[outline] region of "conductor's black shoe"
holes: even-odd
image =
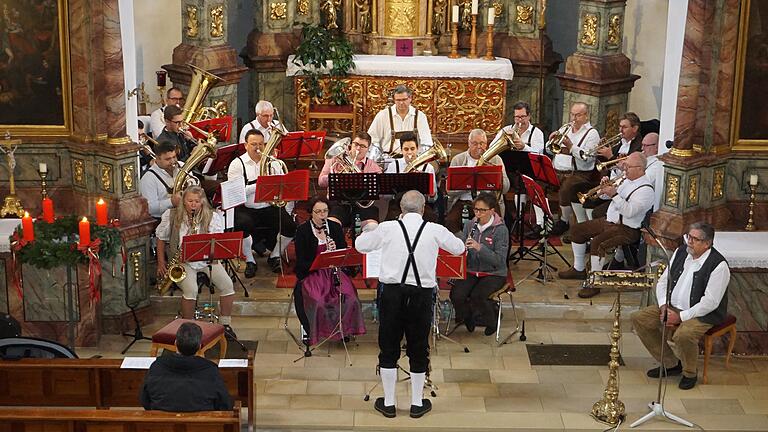
[[[278,257],[271,257],[267,259],[267,263],[269,264],[271,269],[273,273],[279,273],[281,269],[281,259]]]
[[[224,325],[225,335],[225,337],[229,340],[234,340],[238,339],[236,334],[230,325]]]
[[[680,361],[678,364],[671,368],[666,368],[666,376],[676,376],[682,374],[682,366]],[[659,378],[662,374],[661,370],[664,368],[659,367],[658,368],[654,368],[647,371],[647,376],[651,378]],[[695,383],[695,377],[694,379],[694,385]]]
[[[411,405],[410,412],[410,418],[419,418],[431,411],[432,407],[431,401],[427,399],[422,399],[422,406]]]
[[[550,232],[550,234],[555,236],[559,236],[563,234],[568,231],[569,227],[569,225],[563,221],[561,220],[554,224]]]
[[[496,325],[492,325],[494,326],[486,326],[484,333],[485,336],[490,336],[496,333],[497,329]]]
[[[696,385],[697,381],[697,376],[691,377],[689,377],[683,376],[680,381],[678,387],[683,390],[687,390],[691,389]]]
[[[374,408],[383,415],[388,418],[392,418],[396,417],[396,405],[386,406],[384,404],[384,397],[380,397],[375,400]]]
[[[245,278],[252,278],[256,275],[257,269],[257,264],[254,262],[248,262],[247,261],[246,266],[244,273]]]
[[[475,328],[476,325],[473,317],[468,317],[464,320],[464,324],[466,327],[467,331],[471,333],[474,332]]]

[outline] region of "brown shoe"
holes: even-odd
[[[579,271],[572,267],[567,270],[559,272],[558,271],[558,275],[560,279],[581,280],[587,280],[587,273],[585,270]]]
[[[598,288],[587,287],[580,289],[577,294],[579,298],[584,298],[584,299],[593,297],[599,294],[601,290]]]

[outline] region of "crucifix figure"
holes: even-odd
[[[5,217],[9,215],[14,215],[20,218],[24,216],[24,210],[20,201],[15,194],[15,186],[14,173],[16,162],[14,154],[22,140],[17,139],[10,139],[10,134],[6,133],[6,139],[1,141],[0,142],[0,152],[6,155],[9,169],[9,195],[5,197],[3,206],[0,210],[0,217]]]

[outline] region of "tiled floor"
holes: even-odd
[[[451,336],[471,349],[466,354],[460,346],[441,340],[433,350],[431,377],[437,387],[433,411],[418,421],[408,417],[410,383],[397,383],[398,418],[388,420],[373,410],[372,401],[381,394],[375,370],[377,362],[377,324],[367,321],[368,333],[348,345],[352,366],[346,363],[343,347],[338,342],[325,345],[309,358],[301,358],[301,351],[282,328],[282,317],[276,316],[236,316],[233,325],[241,339],[259,341],[256,357],[255,385],[257,397],[255,416],[258,430],[513,430],[598,431],[606,428],[589,416],[592,405],[602,397],[608,377],[608,366],[531,366],[523,343],[514,338],[510,344],[499,347],[479,330],[471,334],[461,327]],[[723,357],[714,357],[710,367],[710,383],[687,391],[678,390],[676,377],[668,380],[663,405],[670,412],[696,423],[705,430],[768,431],[768,358],[734,358],[726,371]],[[590,301],[575,298],[576,284],[565,285],[570,299],[563,298],[563,286],[556,282],[545,285],[526,281],[515,296],[521,315],[526,316],[527,344],[609,344],[613,296],[606,293]],[[631,423],[647,412],[647,404],[657,397],[657,381],[646,377],[644,372],[655,364],[627,325],[628,312],[624,316],[620,346],[626,365],[620,369],[620,399],[626,405],[627,421]],[[289,292],[268,287],[275,277],[261,272],[256,279],[250,280],[251,298],[238,301],[276,303],[285,309]],[[117,336],[106,336],[97,349],[79,349],[80,356],[96,354],[117,358],[126,340]],[[690,430],[659,419],[655,419],[637,428],[641,430]],[[626,312],[640,304],[640,294],[625,295]],[[140,342],[130,351],[130,355],[148,355],[148,342]],[[171,318],[158,317],[155,324],[144,328],[147,335]],[[528,263],[515,270],[526,274],[533,264]],[[360,296],[365,301],[373,297],[371,292],[362,292]],[[288,325],[295,330],[299,323],[292,317]],[[363,400],[370,391],[371,401]]]

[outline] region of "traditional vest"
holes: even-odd
[[[693,306],[699,302],[704,294],[712,271],[725,259],[717,250],[712,247],[709,255],[698,271],[693,274],[693,281],[690,293],[690,305]],[[688,254],[685,245],[679,247],[671,265],[670,274],[672,287],[674,288],[682,274],[684,269],[684,264]],[[727,290],[717,308],[708,314],[698,318],[703,322],[714,325],[722,323],[726,317],[728,298]]]

